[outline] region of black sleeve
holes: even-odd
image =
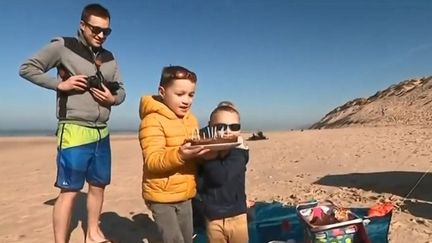
[[[207,183],[211,186],[221,186],[226,182],[231,180],[235,177],[245,172],[246,168],[246,164],[249,158],[248,150],[235,148],[237,149],[231,150],[228,156],[222,159],[216,159],[208,161],[203,161],[202,166],[202,171],[205,183]]]

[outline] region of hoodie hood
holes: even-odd
[[[90,46],[86,40],[80,28],[79,30],[78,28],[77,32],[77,36],[78,40],[82,43],[87,47],[90,48]]]
[[[141,97],[139,112],[141,121],[145,116],[146,116],[153,113],[157,113],[171,120],[178,119],[180,118],[168,107],[162,102],[162,97],[157,95],[153,95],[155,96],[145,96]],[[190,112],[187,112],[183,119],[186,119],[190,114]]]
[[[104,49],[102,45],[100,47],[96,48],[91,47],[85,38],[81,30],[82,29],[78,29],[77,33],[77,37],[80,42],[90,50],[95,53],[99,52]]]

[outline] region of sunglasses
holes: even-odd
[[[195,73],[189,72],[185,70],[175,69],[165,68],[162,73],[162,77],[163,81],[167,81],[175,79],[187,79],[193,81],[191,82],[196,82],[196,78],[197,80]]]
[[[224,123],[217,123],[212,126],[215,127],[217,131],[221,131],[222,130],[227,131],[229,127],[230,132],[231,131],[240,131],[241,127],[241,124],[239,123],[228,124]]]
[[[96,26],[93,25],[85,21],[83,21],[89,28],[94,35],[97,35],[101,33],[101,31],[104,35],[105,36],[109,36],[112,30],[111,28],[103,28]]]

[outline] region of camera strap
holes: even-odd
[[[73,76],[71,72],[62,64],[61,64],[57,66],[57,70],[58,74],[62,80],[62,81],[66,81],[68,79],[72,76]]]
[[[69,96],[67,92],[64,92],[57,90],[57,95],[59,99],[59,109],[58,114],[59,118],[66,118],[67,114],[67,110],[66,105],[68,100],[68,96]],[[57,70],[58,74],[61,79],[62,82],[65,81],[74,75],[62,64],[61,64],[57,66]]]
[[[96,57],[94,62],[96,69],[96,74],[101,80],[103,83],[105,80],[105,79],[101,71],[100,70],[100,66],[102,65],[102,61]]]

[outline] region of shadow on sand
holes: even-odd
[[[149,243],[160,242],[160,239],[157,232],[157,227],[153,220],[146,214],[141,213],[133,215],[131,219],[127,217],[123,217],[114,212],[103,212],[100,217],[101,224],[101,228],[107,238],[111,239],[117,243],[142,243],[145,238]],[[71,222],[71,232],[75,230],[81,222],[81,228],[85,236],[87,225],[87,215],[86,204],[87,194],[79,191],[74,207]],[[44,204],[53,206],[55,204],[56,198],[44,202]]]
[[[316,184],[330,186],[338,186],[356,188],[373,191],[377,193],[390,193],[405,198],[421,177],[424,176],[423,178],[409,197],[410,200],[406,200],[402,208],[408,210],[413,216],[422,217],[426,219],[432,219],[432,189],[430,189],[432,182],[432,174],[430,173],[424,174],[424,172],[399,171],[390,171],[388,172],[362,173],[357,173],[338,175],[328,175],[313,183]]]

